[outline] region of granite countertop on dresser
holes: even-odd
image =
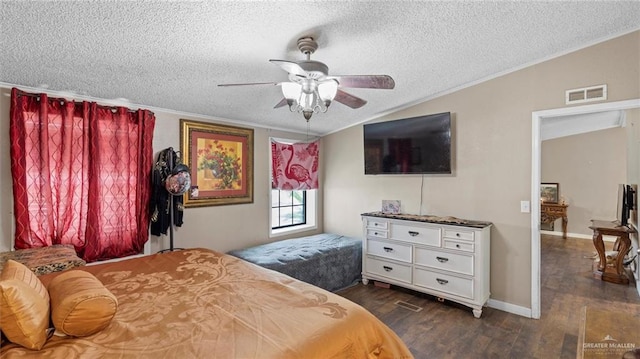
[[[398,213],[399,214],[384,213],[379,211],[375,212],[363,213],[362,216],[366,216],[413,221],[421,222],[442,224],[462,226],[476,228],[484,228],[492,225],[491,222],[462,219],[450,216],[444,216],[444,217],[429,215],[422,215]]]

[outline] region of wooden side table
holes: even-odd
[[[589,228],[593,230],[593,242],[598,254],[597,262],[594,263],[594,277],[606,281],[619,284],[629,284],[629,279],[626,272],[623,267],[623,261],[625,256],[629,250],[631,243],[629,235],[637,231],[629,226],[620,226],[611,221],[591,220],[592,224]],[[607,263],[604,243],[602,239],[602,235],[609,235],[617,237],[613,247],[613,251],[617,251],[617,255],[613,259],[612,263]]]
[[[552,223],[559,218],[563,218],[562,219],[563,240],[567,238],[567,226],[568,222],[567,211],[568,205],[555,203],[541,202],[541,223]]]

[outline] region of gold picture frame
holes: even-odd
[[[254,130],[239,127],[181,119],[181,144],[183,163],[189,167],[191,176],[191,190],[184,194],[184,207],[196,207],[253,203],[253,162]]]

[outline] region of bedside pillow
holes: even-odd
[[[15,260],[23,264],[34,272],[38,276],[50,273],[69,269],[80,266],[84,266],[86,262],[77,256],[74,246],[69,244],[54,244],[49,246],[33,248],[21,249],[13,251],[0,252],[0,268],[2,268],[5,262],[10,259]]]
[[[0,281],[0,326],[3,332],[9,341],[23,346],[30,349],[38,350],[42,348],[48,337],[49,319],[49,301],[44,299],[40,293],[23,281],[19,279],[6,279]]]
[[[107,327],[115,315],[118,303],[116,298],[96,277],[89,273],[81,270],[71,270],[62,273],[51,280],[48,288],[51,299],[51,317],[56,330],[71,336],[82,337],[94,334]]]
[[[49,302],[50,298],[46,288],[34,272],[24,265],[16,261],[10,259],[5,263],[0,276],[0,280],[17,279],[22,281],[32,288],[45,300]]]

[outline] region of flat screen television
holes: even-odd
[[[450,174],[452,170],[451,112],[442,113],[375,123],[364,125],[364,169],[366,175],[393,174]]]

